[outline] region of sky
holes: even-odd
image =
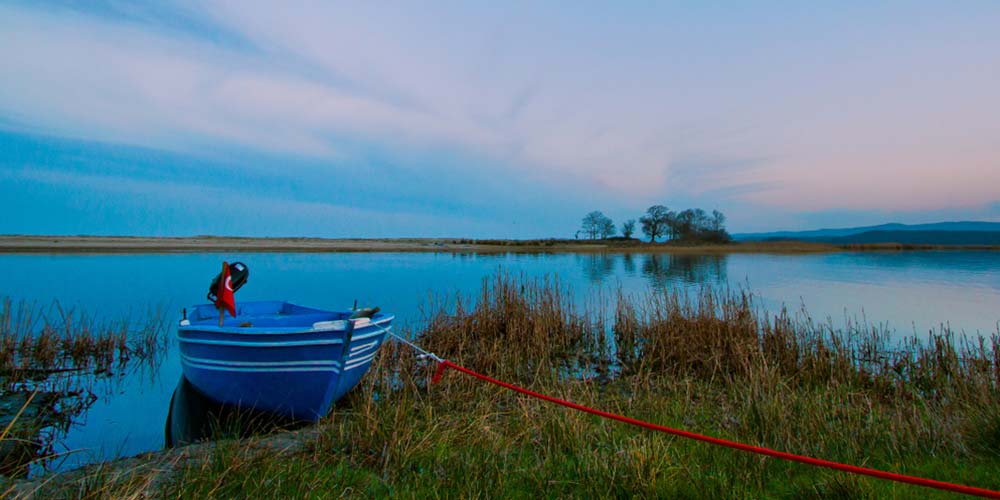
[[[617,223],[640,216],[652,204],[722,210],[732,233],[953,220],[1000,220],[1000,11],[997,1],[699,2],[269,2],[220,0],[141,3],[97,0],[89,2],[12,1],[0,6],[0,234],[190,235],[521,238],[572,237],[585,213],[600,209]]]

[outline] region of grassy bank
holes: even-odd
[[[761,315],[747,294],[708,291],[696,297],[663,294],[611,297],[611,313],[576,308],[558,283],[498,276],[485,284],[479,297],[428,307],[427,326],[419,332],[421,344],[456,363],[535,390],[643,420],[794,453],[996,489],[1000,488],[999,354],[997,335],[970,345],[943,331],[920,341],[890,342],[888,333],[862,323],[837,331],[802,314]],[[611,422],[531,399],[450,371],[438,385],[427,384],[433,369],[404,347],[388,343],[361,385],[301,442],[280,452],[258,446],[258,439],[220,441],[193,460],[176,460],[165,474],[144,469],[96,469],[73,481],[48,480],[45,495],[136,497],[143,494],[166,497],[367,498],[601,498],[947,498],[948,494],[754,456]]]

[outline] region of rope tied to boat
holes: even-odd
[[[405,338],[390,331],[389,328],[380,328],[376,326],[380,331],[392,337],[397,341],[406,345],[420,353],[417,359],[433,359],[437,364],[436,371],[431,380],[432,384],[440,381],[446,367],[445,360],[432,352],[426,350]]]
[[[403,337],[392,332],[387,329],[382,329],[382,331],[386,333],[398,341],[410,347],[420,353],[419,359],[427,358],[432,359],[438,363],[446,361],[433,353],[422,348]]]
[[[420,353],[420,357],[432,359],[438,363],[431,384],[439,382],[446,368],[452,368],[466,375],[529,396],[590,414],[652,430],[742,451],[865,476],[984,498],[1000,499],[1000,491],[992,490],[885,471],[825,460],[722,439],[651,423],[581,405],[537,392],[481,374],[442,358],[431,352],[402,337],[384,329],[388,335]]]

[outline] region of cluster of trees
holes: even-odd
[[[653,242],[659,238],[674,241],[728,242],[731,238],[725,228],[726,215],[714,209],[711,214],[700,208],[688,209],[679,212],[673,211],[662,205],[655,205],[648,208],[645,214],[638,220],[642,232]],[[612,220],[600,211],[594,211],[587,214],[582,221],[581,228],[577,233],[577,237],[582,236],[589,239],[606,239],[615,235],[616,229]],[[636,229],[636,220],[630,219],[622,223],[621,232],[624,239],[631,239]]]
[[[605,239],[615,234],[615,227],[612,220],[599,211],[594,211],[589,213],[583,218],[581,228],[577,234],[578,238],[580,234],[589,239]]]

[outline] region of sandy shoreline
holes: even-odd
[[[682,244],[614,240],[608,241],[561,240],[481,240],[446,238],[350,239],[277,237],[269,238],[206,236],[171,237],[0,235],[0,254],[138,254],[161,253],[275,253],[406,252],[483,253],[656,253],[691,254],[764,253],[786,254],[855,251],[958,250],[1000,250],[999,246],[965,246],[890,244],[836,245],[824,243],[789,241],[686,245]]]
[[[259,238],[199,236],[187,237],[55,236],[0,235],[0,253],[15,254],[97,254],[251,252],[300,252],[323,253],[350,252],[447,252],[451,253],[544,252],[550,253],[565,252],[583,253],[618,252],[716,253],[762,252],[787,253],[838,251],[837,247],[824,244],[792,242],[684,246],[678,245],[615,241],[609,242],[592,242],[569,240],[481,240],[414,238],[388,239]]]
[[[329,239],[311,238],[251,238],[229,237],[158,237],[42,236],[0,235],[0,253],[192,253],[215,252],[372,252],[399,251],[441,251],[444,245],[431,240],[418,239],[400,240]],[[461,245],[449,245],[449,250],[460,250]]]

